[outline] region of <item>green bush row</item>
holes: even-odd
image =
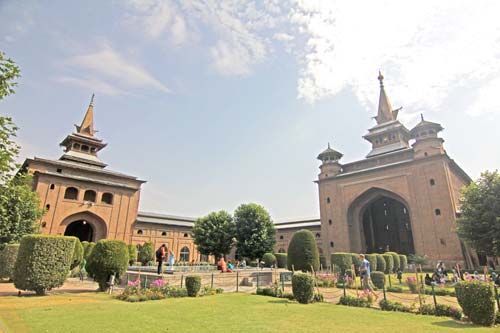
[[[278,268],[287,268],[287,254],[285,253],[277,253],[273,254],[275,255]]]
[[[390,311],[407,312],[411,312],[411,308],[402,304],[402,303],[390,301],[388,300],[381,300],[379,303],[381,310],[386,311]]]
[[[270,268],[275,266],[277,260],[276,256],[272,253],[265,253],[262,258],[263,263],[264,261],[264,266]]]
[[[369,299],[365,298],[360,298],[347,295],[345,296],[341,296],[338,303],[340,305],[352,306],[357,307],[370,307],[370,303]]]
[[[365,259],[369,261],[371,271],[380,271],[387,274],[396,272],[400,269],[403,272],[408,263],[406,255],[401,255],[394,252],[387,252],[383,254],[366,254]],[[354,264],[357,275],[360,265],[359,254],[353,253],[337,252],[332,254],[331,255],[331,265],[337,267],[343,275],[347,269],[351,269],[351,265]]]

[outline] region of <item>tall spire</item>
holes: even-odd
[[[383,81],[384,77],[380,71],[379,72],[378,79],[380,83],[380,91],[378,111],[376,118],[377,123],[380,124],[394,120],[396,115],[397,117],[397,113],[398,112],[394,113],[390,102],[385,91]]]
[[[88,109],[80,126],[75,125],[77,129],[77,133],[90,136],[94,136],[95,130],[94,132],[93,119],[93,114],[94,98],[95,94],[92,94],[91,100],[89,104]]]

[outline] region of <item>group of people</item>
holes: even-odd
[[[234,271],[234,266],[231,262],[231,260],[227,260],[229,261],[226,263],[224,257],[221,257],[219,261],[217,263],[217,269],[221,271],[223,273],[228,272],[226,273],[230,273]],[[239,261],[237,265],[238,267],[239,265]]]
[[[169,269],[172,270],[173,268],[174,263],[175,259],[174,255],[171,250],[168,250],[165,244],[162,244],[156,251],[156,259],[158,264],[157,275],[161,275],[163,271],[162,266],[164,261],[168,260]]]

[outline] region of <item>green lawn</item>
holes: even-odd
[[[138,303],[128,303],[112,299],[107,294],[83,293],[81,294],[63,294],[44,297],[0,297],[0,331],[13,332],[155,332],[163,331],[182,332],[308,332],[325,332],[329,331],[346,332],[389,332],[404,331],[413,332],[456,331],[461,328],[465,329],[469,332],[492,332],[496,329],[477,327],[456,322],[447,318],[399,313],[391,313],[370,309],[353,308],[324,303],[308,305],[302,305],[275,298],[245,294],[225,294],[200,298],[171,299]]]

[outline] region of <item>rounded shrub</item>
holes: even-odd
[[[278,268],[287,268],[287,254],[285,253],[277,253],[273,254],[275,255]]]
[[[84,257],[85,259],[85,253],[90,243],[87,241],[82,241],[81,243],[83,248]]]
[[[344,274],[346,270],[351,269],[352,261],[352,257],[350,253],[338,252],[331,254],[331,261],[332,267],[334,266],[338,268],[341,272],[343,274]]]
[[[287,261],[287,265],[289,270],[293,269],[301,271],[311,271],[311,267],[316,272],[319,268],[319,255],[314,235],[311,231],[303,229],[294,233],[289,245],[287,253],[288,254]]]
[[[15,288],[22,290],[30,290],[35,291],[37,295],[43,295],[50,289],[62,286],[69,271],[75,246],[75,237],[44,235],[27,235],[22,238],[14,268],[14,273],[13,277]]]
[[[152,242],[146,242],[141,246],[140,247],[138,253],[138,261],[142,263],[143,265],[147,265],[148,263],[149,262],[154,260],[155,252],[155,250]]]
[[[270,253],[265,253],[263,256],[262,261],[264,262],[264,266],[267,267],[272,267],[276,264],[276,260],[277,260],[274,254]]]
[[[403,273],[404,272],[408,264],[408,260],[406,255],[401,255],[400,253],[399,257],[400,261],[400,269]]]
[[[297,273],[292,276],[292,290],[294,298],[300,303],[305,304],[309,303],[312,301],[314,293],[314,285],[313,278],[307,274],[301,273]]]
[[[117,280],[125,273],[128,266],[129,255],[127,246],[123,241],[115,240],[99,240],[96,244],[87,262],[87,270],[94,278],[98,282],[100,290],[103,291],[107,289],[107,283],[111,275],[115,274],[115,279]]]
[[[359,256],[359,254],[353,253],[351,253],[351,257],[352,263],[354,266],[355,271],[358,276],[359,274],[359,269],[361,262]]]
[[[75,245],[72,258],[72,262],[70,266],[70,270],[72,270],[76,267],[78,267],[83,260],[84,250],[82,245],[79,239],[75,237],[74,236],[75,241]]]
[[[94,242],[90,242],[84,249],[84,259],[88,262],[90,255],[92,252],[95,246],[95,244]]]
[[[466,316],[474,323],[485,326],[490,326],[494,324],[496,319],[495,296],[493,288],[490,284],[478,281],[461,281],[456,286],[456,291],[458,303],[462,307],[464,315]]]
[[[386,263],[384,258],[382,254],[375,254],[377,259],[377,271],[385,272],[386,268]]]
[[[381,289],[384,287],[385,283],[385,276],[384,272],[377,271],[373,271],[372,273],[371,271],[371,279],[373,283],[377,288]]]
[[[389,274],[393,272],[394,265],[393,256],[390,254],[384,253],[382,255],[385,262],[385,271],[383,271],[387,274]]]
[[[129,244],[128,246],[129,256],[129,265],[132,265],[137,261],[138,255],[137,247],[134,245],[133,244]]]
[[[7,244],[4,249],[0,251],[0,278],[7,278],[12,279],[14,270],[14,267],[16,260],[19,248],[19,244]]]
[[[393,270],[392,268],[391,272],[396,273],[400,267],[400,260],[399,255],[395,252],[387,252],[384,254],[390,254],[393,258]]]
[[[185,279],[185,283],[187,291],[188,296],[190,297],[194,297],[198,296],[198,294],[201,288],[201,276],[197,275],[187,275]]]
[[[370,270],[373,271],[377,271],[377,254],[367,254],[366,253],[365,258],[370,264]]]

